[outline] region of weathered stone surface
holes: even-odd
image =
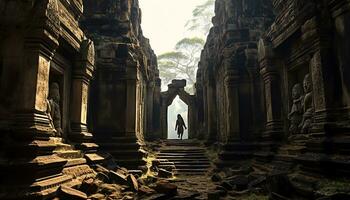
[[[169,195],[176,195],[177,191],[177,186],[173,184],[166,181],[158,181],[156,184],[156,185],[154,189],[159,193],[161,193]]]
[[[173,177],[171,176],[173,175],[172,172],[166,170],[161,168],[162,169],[158,169],[158,177],[165,178]]]
[[[78,190],[65,186],[60,186],[60,188],[58,190],[59,195],[60,199],[65,200],[85,200],[87,199],[87,195],[84,193]]]
[[[150,188],[146,186],[141,186],[138,191],[139,194],[144,195],[150,195],[156,193],[156,191],[155,190]]]
[[[127,184],[127,176],[123,174],[121,173],[123,172],[118,172],[110,171],[109,174],[109,176],[112,182],[115,183],[124,185]]]
[[[133,191],[138,191],[139,187],[139,185],[137,179],[133,176],[135,175],[130,174],[127,176],[127,180],[128,184]]]

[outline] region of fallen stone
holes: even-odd
[[[210,200],[219,200],[221,199],[222,191],[218,190],[214,191],[208,192],[207,199]]]
[[[287,197],[291,197],[294,191],[294,189],[292,185],[289,180],[288,176],[284,173],[280,172],[274,172],[271,174],[269,174],[266,180],[268,189],[271,195],[273,193],[280,196]]]
[[[89,199],[94,200],[105,200],[106,198],[104,194],[96,193],[98,194],[94,194],[90,196],[89,195]]]
[[[137,168],[143,172],[143,173],[147,173],[148,169],[148,167],[146,166],[140,166]]]
[[[102,172],[98,172],[95,178],[96,179],[106,183],[109,183],[110,182],[110,178],[106,173]]]
[[[222,177],[218,174],[214,174],[211,178],[212,181],[214,182],[218,182],[222,181]]]
[[[114,171],[110,171],[109,176],[109,177],[111,181],[112,182],[117,184],[126,185],[127,183],[127,176],[126,176],[120,172],[119,171],[115,172]]]
[[[155,190],[150,188],[147,186],[141,186],[138,191],[139,194],[142,195],[151,195],[156,193],[156,192]]]
[[[325,197],[319,198],[316,200],[349,200],[350,198],[350,194],[342,193],[338,193]]]
[[[79,191],[82,191],[87,194],[93,194],[97,192],[98,188],[98,186],[97,181],[96,181],[92,178],[88,178],[90,179],[84,179],[79,189],[81,190]]]
[[[156,187],[153,189],[159,193],[171,195],[176,195],[177,191],[177,186],[174,184],[170,183],[166,181],[159,181],[156,183]]]
[[[103,194],[110,195],[116,193],[121,193],[122,189],[122,187],[116,184],[102,184],[99,188],[99,192]]]
[[[264,184],[266,184],[266,177],[262,176],[260,177],[259,177],[256,179],[252,181],[248,184],[248,188],[253,189],[251,188],[259,187]]]
[[[95,169],[96,172],[102,172],[106,174],[108,174],[110,170],[109,170],[102,166],[98,164],[96,164]]]
[[[87,195],[84,193],[78,190],[65,186],[60,186],[58,190],[58,195],[61,200],[83,200],[87,199]]]
[[[133,174],[135,176],[141,177],[143,173],[141,170],[128,170],[129,175],[130,174]]]
[[[111,200],[114,199],[123,199],[123,194],[120,192],[114,192],[114,193],[108,196],[109,197],[108,200],[111,199]]]
[[[172,172],[170,172],[164,169],[160,168],[158,171],[158,177],[164,178],[168,178],[172,177],[173,173],[172,175]]]
[[[159,160],[155,159],[156,160],[152,160],[152,167],[158,167],[159,166],[161,162]]]
[[[221,183],[220,186],[221,186],[227,190],[228,191],[229,191],[233,190],[233,186],[229,183],[225,181]]]
[[[245,176],[239,175],[232,177],[228,179],[228,183],[236,188],[234,189],[240,191],[247,189],[249,183],[249,179]]]
[[[133,191],[138,191],[139,187],[137,179],[133,176],[135,175],[130,174],[127,176],[127,180],[128,184]]]

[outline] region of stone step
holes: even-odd
[[[206,165],[210,165],[210,161],[208,160],[204,161],[178,161],[170,162],[168,163],[179,164],[194,165],[199,165],[197,164]],[[166,163],[160,162],[162,163],[160,164],[168,164]]]
[[[167,153],[162,152],[157,154],[159,155],[157,156],[205,156],[205,154],[201,152],[193,152],[189,153],[187,152],[181,153],[177,153],[165,152]]]
[[[108,151],[114,158],[118,160],[118,159],[131,158],[136,158],[141,159],[147,155],[147,154],[148,153],[143,150],[110,150],[112,151]]]
[[[81,158],[83,157],[83,153],[82,155],[81,151],[75,150],[71,150],[67,151],[55,151],[54,153],[58,156],[62,158],[68,159]]]
[[[183,174],[186,173],[190,173],[205,174],[207,171],[207,169],[195,169],[190,168],[186,169],[174,169],[175,174],[181,174],[179,173]]]
[[[175,165],[176,169],[207,169],[211,166],[209,165],[191,165],[181,164],[177,164]]]
[[[203,155],[191,156],[185,156],[187,155],[183,156],[161,156],[163,155],[157,157],[163,159],[168,159],[169,161],[172,160],[181,159],[194,160],[203,159],[207,159],[207,157]]]
[[[208,162],[210,161],[206,158],[200,159],[184,158],[171,158],[173,159],[168,159],[168,162],[175,162],[173,163],[178,162],[196,162],[194,161],[201,162]]]
[[[88,162],[88,163],[95,164],[99,164],[103,162],[103,160],[104,162],[106,158],[102,155],[100,155],[96,153],[89,153],[85,154],[85,157]]]
[[[97,152],[97,151],[99,147],[100,146],[95,143],[80,143],[82,144],[78,144],[74,145],[78,148],[76,149],[79,149],[85,152]]]
[[[85,164],[87,162],[85,158],[75,158],[73,159],[67,159],[67,163],[63,166],[65,167],[69,167]]]
[[[161,152],[164,153],[206,153],[205,149],[162,149]]]
[[[142,144],[136,143],[138,142],[128,143],[115,143],[109,142],[111,143],[100,143],[99,145],[102,149],[107,150],[114,149],[118,148],[116,149],[124,149],[122,150],[131,149],[139,149],[141,145]]]
[[[139,166],[144,166],[148,163],[147,162],[141,159],[118,159],[120,160],[116,160],[116,161],[119,166],[127,168],[129,170],[137,170]]]

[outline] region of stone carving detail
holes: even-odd
[[[303,113],[303,102],[304,104],[303,90],[301,84],[295,84],[292,90],[292,92],[293,104],[290,112],[288,116],[288,118],[290,121],[290,126],[289,130],[291,134],[299,134],[301,130],[300,127],[301,121],[302,123]]]
[[[314,110],[313,106],[312,87],[312,82],[310,74],[307,74],[304,79],[303,84],[305,95],[303,105],[304,112],[302,121],[301,126],[301,133],[305,134],[309,133],[312,123],[313,114]]]
[[[57,0],[48,0],[46,12],[46,17],[47,15],[48,20],[46,23],[49,28],[56,34],[58,35],[60,32],[60,18],[58,9],[58,5]]]
[[[61,123],[61,111],[59,103],[60,102],[60,98],[59,87],[58,83],[52,83],[50,86],[48,100],[47,112],[49,116],[49,118],[54,129],[54,132],[55,136],[60,137],[62,137],[62,132],[63,134]]]
[[[86,60],[88,62],[93,65],[95,62],[95,52],[94,45],[92,40],[86,39],[88,40],[84,40],[81,45],[81,50],[82,60]]]

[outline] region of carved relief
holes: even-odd
[[[288,118],[290,121],[290,126],[289,130],[291,134],[300,134],[301,130],[300,124],[301,124],[303,116],[303,104],[304,98],[302,94],[303,94],[303,90],[301,84],[295,84],[292,90],[293,105],[292,106],[290,113],[288,114]]]
[[[61,125],[61,117],[60,100],[60,96],[59,87],[58,83],[52,83],[50,86],[48,100],[48,108],[47,113],[49,113],[49,117],[54,128],[55,136],[60,137],[62,137],[62,133],[63,133]]]
[[[300,125],[301,131],[301,133],[305,134],[309,133],[312,123],[313,116],[314,110],[313,104],[312,83],[311,76],[308,74],[307,74],[304,79],[303,84],[305,95],[303,103],[303,108],[304,112],[302,122]]]

